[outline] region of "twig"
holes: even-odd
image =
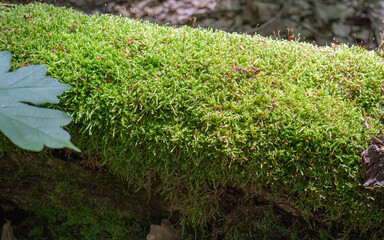
[[[384,145],[383,141],[382,141],[378,138],[374,136],[371,138],[372,141],[378,143],[376,144]]]
[[[369,131],[370,127],[369,129],[370,125],[366,122],[368,121],[366,121],[362,118],[360,118],[363,122],[364,126],[368,129],[365,131]]]
[[[303,24],[302,27],[303,28],[307,30],[308,30],[314,34],[323,38],[329,38],[331,37],[318,31],[313,27],[312,27],[307,24]],[[297,21],[296,23],[298,23]]]
[[[278,13],[276,13],[278,14],[263,24],[247,31],[247,33],[252,33],[263,30],[265,28],[274,22],[283,15],[283,14],[287,8],[288,5],[290,4],[291,0],[285,1],[282,8]]]
[[[1,2],[1,6],[2,6],[10,8],[14,8],[16,6],[14,4],[2,3]]]
[[[78,73],[74,68],[68,56],[68,52],[66,51],[65,46],[61,44],[62,45],[62,49],[66,54],[66,56],[68,60],[71,67],[78,77],[87,85],[97,90],[101,90],[101,88],[99,88],[95,87],[88,83],[82,78],[81,77]]]
[[[381,21],[382,25],[382,31],[380,35],[380,41],[379,45],[376,50],[379,51],[380,51],[384,50],[384,19]]]
[[[191,15],[197,18],[197,19],[207,17],[205,16],[219,15],[217,14],[228,13],[233,13],[245,11],[243,7],[240,8],[234,9],[219,9],[205,12]]]

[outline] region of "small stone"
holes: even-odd
[[[368,41],[371,33],[370,30],[369,30],[365,28],[363,28],[359,29],[358,31],[356,31],[352,33],[356,34],[356,38],[360,40],[366,41],[367,39]]]
[[[106,2],[107,4],[108,0],[94,0],[94,2],[92,2],[96,5],[94,6],[104,6]]]
[[[151,225],[150,228],[150,233],[148,233],[146,239],[149,240],[174,240],[178,239],[178,233],[175,228],[174,229],[170,222],[170,221],[166,219],[163,219],[161,223],[161,226],[157,225]]]
[[[334,34],[335,35],[339,37],[346,38],[350,35],[351,31],[351,27],[348,25],[344,24],[341,22],[336,22],[332,24],[332,31]]]
[[[234,22],[233,20],[224,19],[220,19],[216,21],[210,26],[214,29],[219,29],[224,30],[232,26]]]
[[[335,19],[337,19],[339,16],[340,10],[333,5],[323,5],[319,3],[315,2],[315,18],[321,22],[323,26],[324,25],[327,24],[330,20]]]

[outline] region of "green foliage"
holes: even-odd
[[[13,143],[22,148],[27,150],[36,151],[42,150],[44,145],[53,148],[58,148],[67,147],[79,151],[81,151],[69,141],[70,135],[59,127],[69,124],[73,118],[60,111],[35,107],[27,104],[25,102],[39,105],[45,103],[58,103],[59,101],[56,96],[71,88],[69,85],[60,83],[53,79],[45,76],[46,69],[44,65],[24,67],[14,72],[6,73],[11,67],[11,52],[1,51],[0,57],[0,129]]]
[[[0,179],[3,187],[9,184],[14,186],[10,192],[6,192],[1,196],[8,199],[19,198],[26,199],[17,206],[27,213],[20,218],[24,221],[20,224],[13,225],[17,239],[116,239],[144,239],[148,231],[149,225],[156,220],[150,219],[150,208],[141,200],[141,195],[137,193],[131,193],[119,180],[107,175],[102,175],[96,172],[81,168],[76,164],[54,158],[45,152],[33,153],[23,151],[22,154],[11,154],[4,158],[0,158]]]
[[[71,114],[75,122],[70,127],[77,144],[88,154],[101,156],[106,167],[123,178],[134,188],[152,190],[179,207],[184,217],[180,223],[183,227],[204,227],[213,219],[221,219],[216,227],[236,231],[236,226],[230,226],[221,217],[226,214],[220,211],[214,189],[229,184],[249,191],[242,201],[264,189],[269,189],[272,197],[286,197],[301,210],[304,218],[308,219],[315,214],[326,227],[338,223],[340,234],[356,231],[364,232],[379,228],[384,220],[382,194],[363,188],[361,177],[364,169],[359,156],[371,136],[377,134],[382,127],[378,116],[383,106],[380,87],[384,85],[383,58],[364,49],[342,45],[331,47],[318,47],[303,43],[273,40],[268,38],[201,29],[164,27],[148,23],[109,15],[89,16],[73,11],[40,4],[3,9],[0,25],[0,49],[13,51],[18,58],[14,66],[39,63],[45,64],[50,75],[72,86],[63,96],[58,108]],[[364,127],[361,117],[370,124],[369,131]],[[28,13],[30,17],[26,20],[22,16]]]
[[[97,239],[142,239],[145,234],[145,228],[143,229],[138,223],[131,220],[132,216],[119,213],[112,214],[101,209],[96,210],[83,206],[75,210],[70,209],[66,206],[52,206],[43,204],[40,206],[34,206],[33,208],[34,214],[28,217],[23,223],[23,227],[28,227],[29,231],[28,237],[32,239],[69,239],[86,239],[90,240]]]

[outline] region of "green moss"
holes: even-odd
[[[19,208],[27,212],[19,219],[23,222],[15,226],[15,233],[18,238],[35,239],[143,239],[147,233],[150,225],[155,219],[151,218],[151,207],[142,202],[142,194],[129,192],[124,185],[107,175],[101,175],[96,172],[81,168],[75,164],[54,158],[47,154],[23,153],[0,158],[0,188],[10,190],[1,192],[1,196],[10,199],[19,199]]]
[[[31,209],[34,214],[28,217],[19,228],[25,227],[29,228],[28,236],[33,239],[98,239],[144,239],[146,229],[137,222],[130,221],[126,219],[132,219],[132,216],[125,216],[120,213],[113,214],[100,210],[90,209],[84,206],[75,210],[68,209],[67,207],[60,207],[42,204],[34,206]]]
[[[111,15],[89,16],[71,10],[40,4],[2,8],[0,26],[0,50],[12,51],[14,68],[31,64],[46,64],[49,75],[73,87],[61,97],[61,104],[56,107],[67,112],[75,118],[69,129],[75,144],[88,154],[101,156],[104,165],[137,189],[150,189],[161,194],[170,202],[176,204],[183,214],[182,227],[204,227],[213,219],[222,216],[216,201],[214,188],[230,185],[249,190],[246,199],[264,189],[269,189],[272,197],[285,196],[301,210],[304,218],[309,220],[315,212],[324,224],[343,226],[337,231],[368,231],[378,228],[383,220],[383,202],[380,194],[363,187],[361,176],[364,170],[359,156],[371,136],[377,134],[382,126],[379,117],[383,103],[380,88],[384,81],[383,59],[379,54],[359,48],[342,45],[331,47],[319,47],[304,43],[294,42],[203,29],[165,27]],[[364,118],[370,125],[368,132],[360,118]],[[226,228],[227,222],[221,221],[218,227]],[[31,18],[25,19],[23,14],[28,14]]]

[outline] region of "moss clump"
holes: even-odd
[[[72,89],[64,94],[58,107],[75,117],[69,129],[75,144],[88,154],[100,156],[103,165],[124,179],[134,188],[158,192],[183,214],[182,227],[205,227],[213,219],[219,219],[215,227],[218,232],[236,232],[240,228],[221,218],[225,213],[220,210],[216,189],[230,185],[245,191],[244,201],[266,188],[270,193],[269,198],[285,197],[299,209],[304,220],[315,216],[326,227],[337,226],[336,231],[342,234],[371,231],[379,227],[384,217],[381,195],[362,186],[363,167],[359,155],[367,145],[367,140],[381,130],[380,117],[383,101],[380,89],[384,82],[383,58],[376,53],[359,48],[342,45],[331,47],[318,47],[304,43],[275,40],[267,38],[185,27],[179,28],[166,27],[110,15],[90,16],[66,9],[40,4],[2,8],[0,26],[0,50],[12,51],[14,68],[31,64],[46,64],[48,75],[71,85]],[[370,125],[368,131],[360,118],[365,119]],[[2,145],[2,152],[14,147]]]
[[[65,206],[56,207],[56,206],[42,204],[40,205],[35,205],[29,209],[34,213],[28,217],[18,229],[28,229],[28,237],[35,239],[90,239],[144,239],[146,228],[138,223],[127,220],[132,218],[132,216],[125,216],[122,214],[117,214],[115,215],[98,210],[81,207],[80,209],[72,210]]]

